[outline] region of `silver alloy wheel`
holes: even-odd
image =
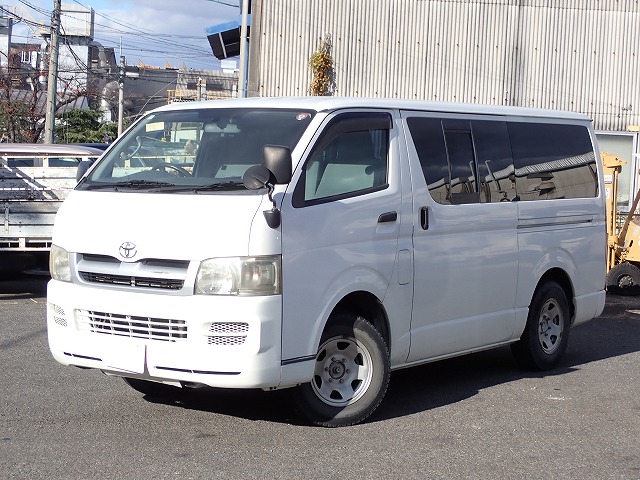
[[[543,351],[547,354],[551,355],[558,349],[561,344],[564,323],[563,318],[563,313],[557,300],[553,298],[549,298],[544,304],[540,312],[538,334],[538,338]]]
[[[334,337],[327,340],[319,349],[316,359],[314,374],[314,379],[311,383],[314,392],[325,404],[337,407],[342,407],[353,403],[366,393],[372,380],[373,374],[371,353],[353,338],[347,337]]]

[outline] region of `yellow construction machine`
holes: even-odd
[[[636,195],[627,214],[622,218],[618,213],[617,196],[619,175],[625,162],[614,155],[602,152],[602,157],[604,169],[607,209],[607,229],[608,241],[607,264],[608,272],[606,282],[608,293],[632,295],[640,294],[640,220],[635,213],[640,201],[640,189]]]

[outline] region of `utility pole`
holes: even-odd
[[[205,93],[206,89],[206,85],[202,78],[200,77],[199,76],[197,83],[197,88],[196,99],[197,101],[201,101],[206,99]]]
[[[125,65],[125,57],[120,55],[120,62],[118,74],[118,137],[120,137],[122,133],[123,127],[124,95],[124,91]]]
[[[241,3],[242,12],[241,21],[240,44],[239,75],[239,84],[238,93],[240,98],[245,98],[247,95],[247,80],[248,60],[247,47],[248,43],[247,40],[248,20],[249,0],[243,0]]]
[[[54,6],[52,14],[49,65],[47,92],[47,106],[45,116],[45,130],[44,143],[53,143],[54,136],[57,88],[58,66],[59,42],[60,19],[61,13],[61,0],[54,0]]]
[[[118,137],[122,134],[123,128],[124,104],[124,84],[125,78],[139,78],[139,67],[135,66],[127,67],[125,56],[120,56],[120,62],[118,72]]]

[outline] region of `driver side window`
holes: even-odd
[[[325,147],[315,153],[305,167],[304,200],[306,202],[365,193],[387,184],[387,164],[388,130],[373,129],[343,132],[331,139]]]

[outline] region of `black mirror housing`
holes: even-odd
[[[292,177],[292,162],[291,151],[288,147],[275,145],[266,145],[263,147],[262,166],[266,167],[272,174],[272,180],[274,184],[286,184],[290,182]]]

